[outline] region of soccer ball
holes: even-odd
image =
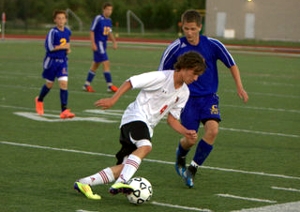
[[[132,186],[134,189],[132,193],[128,195],[127,196],[128,199],[130,203],[136,204],[136,205],[145,203],[145,202],[149,201],[153,194],[152,186],[150,182],[146,179],[142,177],[134,177],[128,181],[128,184]]]

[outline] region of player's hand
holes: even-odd
[[[194,130],[187,130],[186,134],[185,132],[185,137],[190,140],[196,140],[198,137],[198,135],[196,131]]]
[[[249,98],[247,93],[244,89],[240,89],[239,91],[238,89],[238,96],[242,99],[244,103],[247,103]]]
[[[115,51],[118,47],[117,43],[115,41],[113,44],[113,49],[115,49]]]
[[[94,43],[93,42],[91,47],[93,51],[97,51],[98,49],[96,44]]]
[[[97,107],[101,107],[103,110],[111,108],[114,104],[114,102],[112,98],[103,98],[105,99],[101,99],[95,102],[94,105]]]

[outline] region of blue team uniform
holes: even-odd
[[[53,27],[49,32],[46,37],[45,42],[46,55],[44,59],[43,68],[44,68],[43,75],[44,78],[53,82],[56,76],[58,78],[64,76],[68,76],[68,65],[67,50],[65,49],[52,51],[57,46],[65,44],[70,42],[71,31],[68,28],[64,27],[64,31],[60,31],[57,27]]]
[[[94,19],[91,26],[90,30],[94,32],[94,40],[97,46],[97,51],[94,51],[94,61],[96,62],[100,62],[108,60],[108,57],[106,51],[107,45],[107,41],[109,33],[112,32],[112,22],[110,18],[106,18],[102,15],[97,15]]]
[[[219,99],[217,95],[218,85],[218,77],[217,60],[222,61],[226,67],[230,68],[231,66],[235,65],[235,61],[222,43],[218,40],[201,35],[200,36],[200,42],[195,46],[188,43],[186,37],[179,38],[169,45],[162,56],[159,70],[166,70],[173,69],[178,57],[184,53],[190,51],[195,51],[201,54],[204,58],[207,67],[203,75],[200,76],[197,81],[194,82],[189,85],[190,93],[190,97],[181,116],[182,123],[186,128],[198,131],[200,123],[210,119],[221,120],[220,113],[218,107],[219,103]]]

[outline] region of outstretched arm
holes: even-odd
[[[168,124],[177,132],[181,134],[185,137],[192,140],[197,139],[197,132],[194,130],[189,130],[184,127],[171,113],[169,113],[167,119]]]
[[[131,80],[127,80],[121,85],[117,91],[112,97],[108,98],[100,99],[93,104],[97,107],[100,107],[105,110],[106,109],[108,109],[112,107],[124,93],[128,92],[127,91],[132,89],[132,85],[130,81]]]
[[[237,66],[235,65],[233,66],[231,66],[230,69],[232,75],[234,79],[236,85],[237,91],[238,96],[246,103],[247,102],[249,98],[247,93],[244,89],[242,83],[239,70]]]

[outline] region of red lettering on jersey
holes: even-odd
[[[161,108],[160,113],[161,114],[167,109],[168,105],[165,105]]]

